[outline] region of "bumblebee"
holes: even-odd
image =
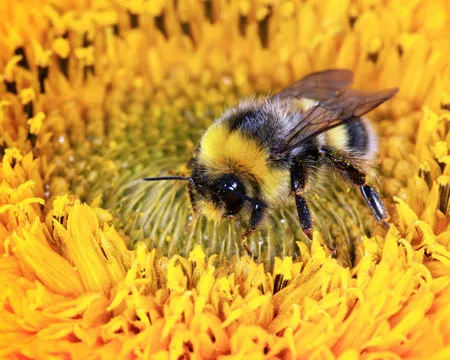
[[[378,193],[366,182],[373,165],[377,151],[377,137],[364,115],[394,96],[399,89],[395,88],[374,92],[364,92],[348,88],[352,84],[353,76],[350,70],[334,69],[310,74],[277,94],[261,99],[243,100],[235,107],[227,111],[206,130],[190,161],[192,172],[191,177],[171,176],[142,179],[148,181],[171,180],[188,180],[189,197],[194,211],[216,221],[225,218],[230,218],[247,211],[250,217],[244,236],[249,236],[260,226],[268,210],[283,203],[293,193],[301,226],[307,237],[312,239],[313,225],[306,194],[322,179],[318,175],[322,169],[332,170],[359,188],[368,206],[377,220],[385,222],[388,215]]]

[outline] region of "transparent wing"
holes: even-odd
[[[288,151],[299,146],[306,141],[326,131],[343,124],[356,119],[377,107],[392,97],[398,90],[397,88],[389,89],[376,92],[365,92],[346,88],[352,83],[352,73],[348,70],[327,70],[327,71],[315,73],[309,75],[295,83],[275,96],[275,99],[302,98],[307,98],[318,101],[317,105],[304,112],[300,118],[300,120],[293,128],[290,135],[286,140],[286,144],[283,151]]]
[[[312,73],[306,76],[280,92],[275,97],[280,99],[292,97],[293,98],[307,98],[321,101],[326,100],[335,96],[337,92],[349,86],[353,83],[353,74],[351,70],[337,69],[333,69],[324,71]]]

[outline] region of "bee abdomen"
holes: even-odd
[[[368,160],[372,160],[376,155],[378,148],[378,144],[377,137],[371,125],[367,119],[361,118],[330,130],[324,134],[321,140],[322,144],[344,151],[349,151],[355,153],[357,153]]]

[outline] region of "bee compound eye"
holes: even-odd
[[[230,174],[228,174],[217,180],[214,187],[213,196],[213,200],[224,205],[226,215],[235,215],[243,208],[244,204],[244,200],[243,195],[245,195],[245,188],[241,181],[235,176]]]

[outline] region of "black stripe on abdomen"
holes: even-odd
[[[350,122],[344,125],[345,126],[348,138],[347,143],[347,147],[350,149],[355,150],[362,153],[367,153],[369,145],[369,135],[368,130],[365,123],[361,119],[354,121]]]

